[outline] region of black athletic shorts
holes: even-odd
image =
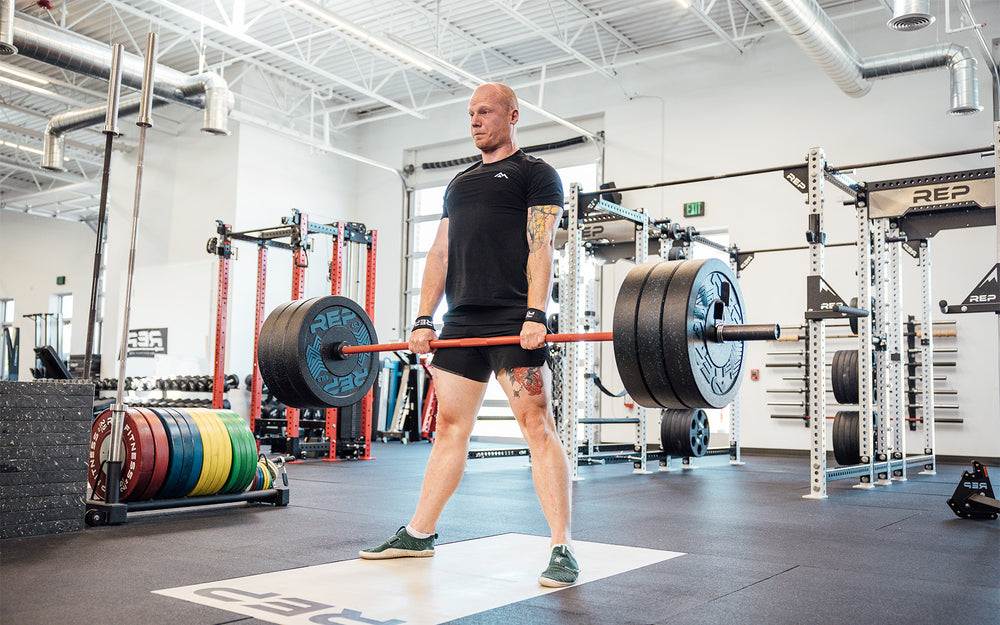
[[[543,347],[533,350],[526,350],[517,345],[498,345],[500,346],[447,348],[435,352],[431,363],[433,367],[479,382],[488,382],[491,373],[522,367],[537,367],[547,363],[547,348]],[[445,314],[443,327],[438,339],[507,336],[520,335],[525,312],[525,308],[460,307]]]

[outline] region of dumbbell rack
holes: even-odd
[[[208,244],[208,252],[219,256],[218,287],[215,352],[215,377],[218,390],[224,366],[229,283],[229,267],[234,240],[256,243],[258,252],[256,312],[254,336],[254,357],[251,388],[250,428],[255,432],[255,421],[262,411],[262,382],[256,357],[259,338],[265,315],[265,291],[268,247],[283,249],[293,252],[291,300],[304,298],[306,257],[310,234],[329,235],[333,240],[333,253],[330,266],[331,295],[340,295],[346,276],[348,297],[359,301],[363,291],[366,311],[370,318],[374,317],[377,238],[377,232],[357,223],[339,222],[328,224],[311,223],[306,214],[293,209],[291,217],[282,218],[281,226],[236,232],[221,221],[217,221],[218,238],[213,237]],[[366,460],[371,458],[372,408],[373,404],[372,391],[361,402],[360,435],[346,441],[341,440],[338,452],[338,421],[340,409],[330,408],[325,410],[324,442],[303,441],[300,435],[300,410],[286,407],[285,436],[269,439],[273,449],[302,459],[312,452],[322,456],[328,461],[338,461],[341,457]],[[222,395],[216,390],[213,399],[213,407],[221,407]]]

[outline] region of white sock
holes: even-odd
[[[414,529],[413,527],[407,524],[405,528],[407,533],[412,537],[419,539],[426,539],[432,536],[434,534],[428,533],[424,533]]]
[[[575,556],[575,552],[571,546],[565,543],[558,543],[560,544],[553,545],[552,548],[553,549],[560,546],[566,547],[567,549],[570,553],[571,554]]]

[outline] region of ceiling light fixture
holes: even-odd
[[[6,141],[0,140],[0,145],[20,150],[34,154],[43,155],[42,150]]]
[[[691,7],[690,3],[686,0],[676,0],[677,4],[679,4],[682,8],[686,9],[690,9]]]
[[[393,45],[384,39],[368,32],[348,21],[335,15],[313,3],[302,0],[290,0],[289,4],[297,7],[307,13],[340,29],[360,40],[382,50],[395,57],[428,73],[433,72],[433,67]]]
[[[37,75],[29,73],[25,71],[18,70],[5,65],[0,65],[0,71],[40,84],[45,85],[50,83],[50,81],[44,78],[38,77]]]

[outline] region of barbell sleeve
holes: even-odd
[[[720,325],[715,326],[715,341],[720,342],[755,341],[757,340],[768,341],[776,340],[780,338],[780,326],[777,324],[755,324],[733,325]]]

